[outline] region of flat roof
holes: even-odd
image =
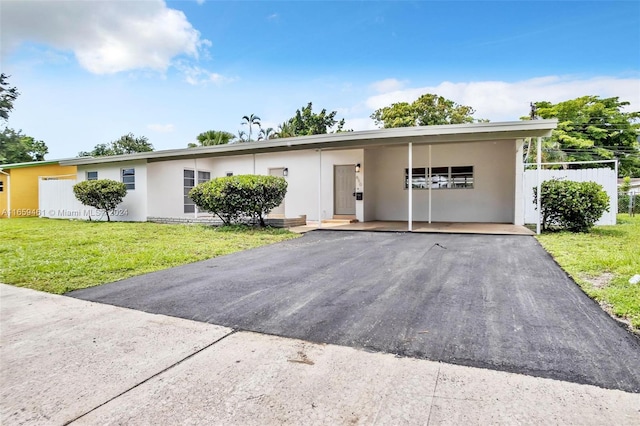
[[[402,145],[410,142],[418,144],[434,144],[468,142],[476,142],[534,137],[548,137],[557,125],[557,119],[504,122],[409,127],[335,133],[287,138],[280,138],[260,141],[190,148],[173,149],[104,157],[82,157],[60,161],[60,165],[81,165],[139,160],[146,160],[150,162],[178,159],[188,159],[302,150],[334,150],[363,148],[377,146]]]
[[[37,161],[17,163],[4,164],[0,164],[0,170],[11,169],[30,167],[34,167],[48,165],[58,164],[64,161],[70,161],[74,159],[70,158],[69,159],[55,160],[49,160]],[[64,164],[67,165],[69,164]]]

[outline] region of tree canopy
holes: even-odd
[[[18,98],[19,93],[16,87],[10,87],[7,80],[9,76],[1,72],[0,77],[0,118],[4,119],[5,121],[8,120],[9,114],[12,110],[14,101]]]
[[[187,147],[207,146],[227,144],[235,138],[234,134],[224,131],[213,130],[209,130],[199,134],[197,137],[197,143],[189,143]]]
[[[483,121],[472,118],[475,111],[472,107],[457,104],[453,101],[438,95],[432,94],[424,94],[412,103],[404,102],[395,103],[389,106],[378,109],[370,117],[375,120],[376,125],[386,128],[409,127],[418,126],[472,123],[476,121]]]
[[[79,156],[90,156],[95,157],[119,155],[129,154],[141,152],[149,152],[154,150],[153,146],[145,136],[136,137],[131,133],[121,136],[118,140],[107,143],[97,144],[92,151],[83,151],[79,153]]]
[[[43,141],[34,139],[33,137],[27,136],[18,131],[6,127],[0,134],[0,164],[5,164],[38,161],[43,161],[45,156],[48,152],[48,148]]]
[[[298,109],[293,117],[283,123],[278,130],[274,134],[275,137],[283,138],[284,137],[303,136],[329,133],[336,125],[335,132],[340,132],[344,131],[345,119],[336,120],[337,111],[333,111],[329,113],[324,108],[318,113],[313,112],[312,103],[311,101],[304,107]]]
[[[16,131],[4,125],[0,137],[0,164],[5,164],[38,161],[42,161],[48,152],[48,148],[44,142],[40,140],[35,140],[33,137],[23,134],[21,130]],[[13,110],[13,103],[18,98],[19,93],[16,87],[11,87],[8,82],[8,76],[3,73],[0,76],[0,117],[3,121],[7,122],[11,111]]]
[[[566,161],[588,161],[619,158],[619,172],[620,176],[640,177],[640,153],[638,139],[640,128],[640,112],[624,112],[623,108],[631,104],[625,101],[620,101],[618,97],[602,98],[595,96],[585,96],[561,102],[555,104],[545,101],[534,102],[535,116],[541,118],[558,118],[558,127],[553,132],[551,138],[542,146],[545,151],[553,150],[562,152]]]

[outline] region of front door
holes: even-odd
[[[285,202],[283,198],[282,203],[278,206],[271,210],[269,214],[270,217],[285,217]],[[269,175],[274,176],[280,177],[284,177],[284,168],[269,168]]]
[[[334,168],[334,215],[355,215],[355,188],[356,184],[355,165],[336,165]]]

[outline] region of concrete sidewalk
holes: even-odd
[[[342,346],[312,344],[303,341],[234,330],[209,324],[135,311],[7,286],[0,284],[0,423],[4,425],[23,424],[408,424],[602,424],[635,425],[640,424],[640,395],[547,379],[362,351]]]

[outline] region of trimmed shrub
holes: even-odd
[[[542,221],[543,229],[549,229],[555,227],[566,229],[572,232],[586,232],[599,220],[604,212],[609,210],[609,197],[601,185],[594,182],[579,182],[564,180],[553,179],[541,183],[541,197]],[[537,203],[537,188],[534,188],[534,203]]]
[[[199,184],[190,191],[189,196],[199,208],[217,215],[226,226],[242,219],[248,218],[258,221],[261,226],[265,226],[264,217],[274,208],[281,204],[287,191],[287,183],[284,178],[272,176],[250,175],[240,175],[234,176],[217,178],[207,182]]]
[[[125,183],[107,179],[100,180],[89,180],[80,182],[73,186],[73,190],[76,197],[83,205],[89,206],[105,212],[107,217],[107,221],[110,221],[109,212],[113,211],[122,201],[127,192]]]

